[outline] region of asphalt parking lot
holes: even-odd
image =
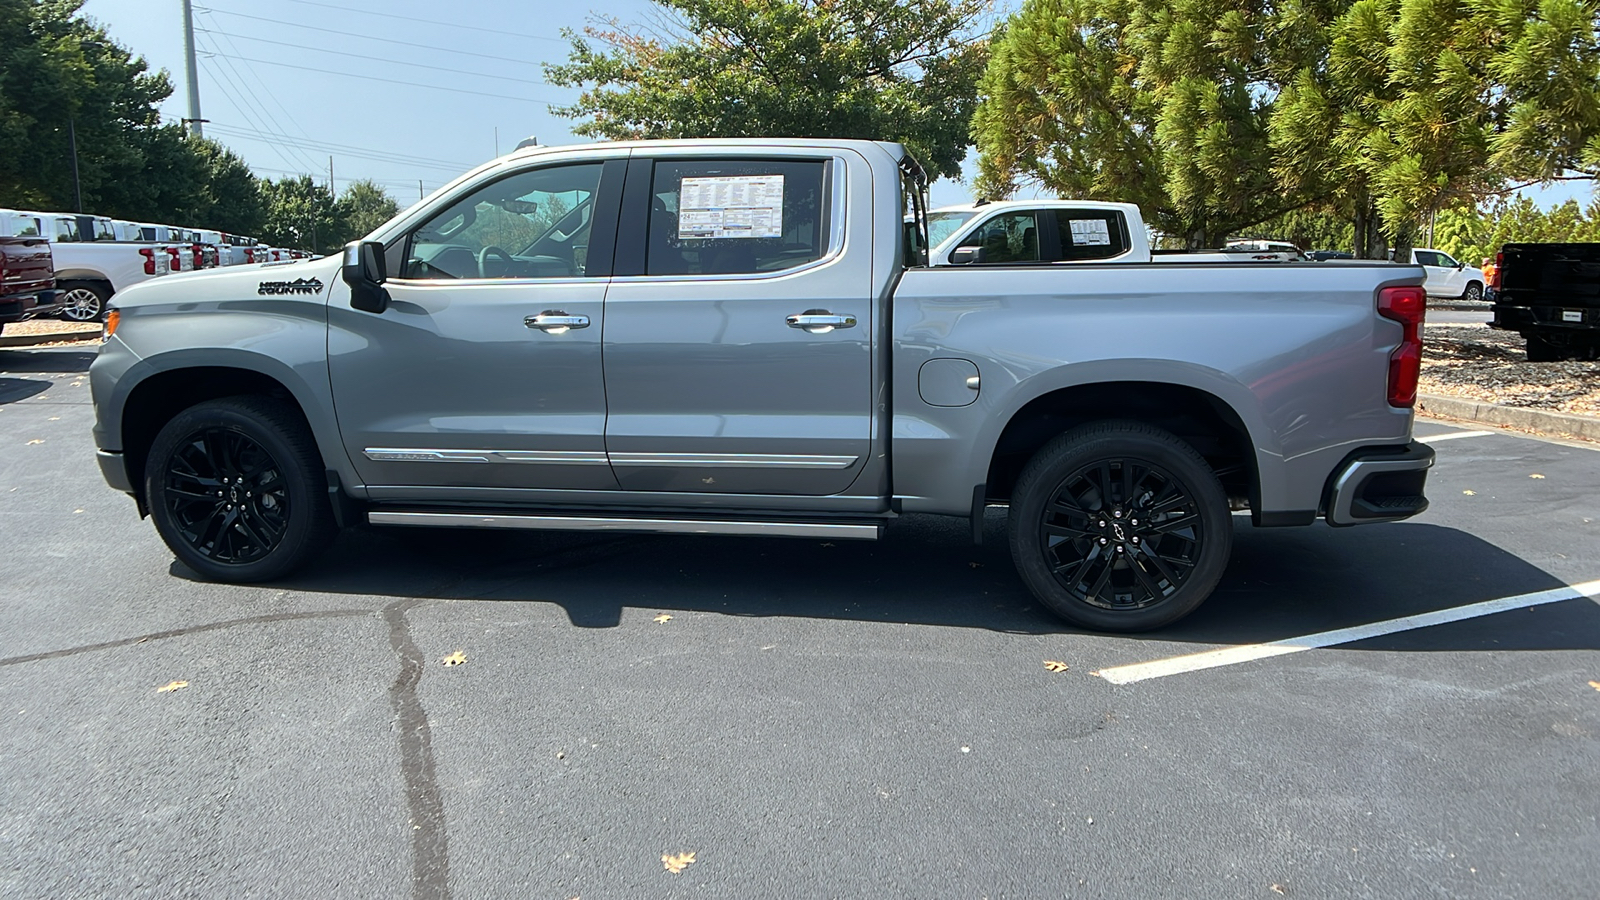
[[[176,564],[130,501],[103,485],[93,461],[85,351],[0,349],[0,521],[6,541],[0,602],[0,897],[39,897],[721,897],[1312,897],[1593,898],[1600,833],[1600,603],[1577,593],[1600,594],[1600,450],[1428,421],[1416,429],[1437,448],[1429,512],[1407,523],[1351,529],[1255,529],[1238,519],[1235,557],[1216,596],[1179,626],[1137,637],[1076,633],[1037,608],[1011,570],[998,509],[976,548],[963,521],[910,517],[878,544],[767,539],[569,536],[420,530],[346,533],[314,569],[288,582],[246,587],[202,583]],[[694,861],[674,875],[661,857],[691,853]]]

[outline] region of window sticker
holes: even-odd
[[[782,236],[783,174],[747,176],[686,177],[681,180],[679,202],[678,239],[703,239],[773,238]]]
[[[1069,219],[1071,238],[1071,244],[1076,245],[1109,245],[1111,241],[1107,221],[1103,219]]]

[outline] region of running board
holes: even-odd
[[[802,537],[874,540],[879,538],[882,526],[878,524],[846,524],[794,521],[714,520],[663,519],[515,514],[484,514],[408,511],[370,511],[368,515],[369,524],[539,530]]]

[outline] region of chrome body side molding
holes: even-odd
[[[366,448],[363,455],[375,461],[422,462],[550,464],[563,465],[608,465],[609,461],[604,452],[571,451],[496,450],[486,449]]]

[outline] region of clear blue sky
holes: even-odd
[[[577,92],[542,83],[542,63],[563,61],[568,54],[561,28],[581,29],[592,15],[615,17],[625,23],[645,22],[656,8],[647,0],[455,0],[194,0],[202,114],[207,134],[235,150],[264,178],[308,173],[325,182],[331,154],[336,183],[341,190],[352,180],[371,177],[404,204],[417,198],[418,180],[427,192],[497,153],[508,152],[520,139],[535,134],[544,145],[580,141],[568,130],[572,122],[549,113],[549,105],[571,103]],[[105,26],[112,38],[170,74],[175,90],[161,110],[169,120],[184,118],[186,107],[180,0],[87,0],[82,11]],[[1571,196],[1587,203],[1590,183],[1576,181],[1533,192],[1540,205],[1553,205]],[[971,191],[962,184],[940,180],[931,191],[935,206],[968,201]]]

